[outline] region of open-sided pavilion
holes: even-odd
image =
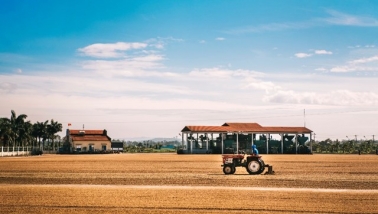
[[[243,150],[246,152],[251,152],[251,147],[255,144],[261,153],[312,153],[312,130],[305,127],[285,127],[263,126],[257,123],[234,123],[227,122],[220,126],[185,126],[182,130],[182,149],[178,152],[191,154],[200,153],[234,153]],[[272,138],[272,135],[279,135],[281,139],[277,140]]]

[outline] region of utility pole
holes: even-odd
[[[313,153],[313,144],[314,142],[315,144],[316,134],[315,132],[314,134],[314,138],[313,142],[311,140],[311,153]]]
[[[355,135],[355,142],[356,140],[355,147],[357,144],[357,135]],[[358,153],[360,156],[361,152],[360,149],[358,149]]]
[[[306,118],[305,115],[306,117],[305,109],[304,110],[304,127],[306,127]]]

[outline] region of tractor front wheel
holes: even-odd
[[[223,170],[224,174],[228,175],[229,174],[234,174],[236,170],[234,166],[230,165],[225,165],[223,168]]]
[[[251,160],[251,161],[247,163],[247,167],[246,168],[248,173],[253,175],[257,174],[261,174],[264,170],[264,165],[262,161],[258,159],[255,159]]]

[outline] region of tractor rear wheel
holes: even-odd
[[[263,160],[262,159],[258,159],[261,161],[262,165],[261,170],[260,168],[260,173],[258,174],[261,174],[265,169],[265,164]]]
[[[264,163],[259,159],[254,159],[252,160],[247,163],[247,167],[246,168],[248,173],[253,175],[256,174],[261,174],[264,170]]]
[[[232,173],[230,174],[234,174],[236,171],[236,167],[234,166],[232,166]]]
[[[230,165],[225,165],[223,168],[223,170],[224,174],[228,175],[229,174],[234,174],[236,170],[234,166]]]

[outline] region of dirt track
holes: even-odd
[[[79,213],[98,212],[159,213],[166,212],[209,213],[258,211],[260,213],[295,213],[299,212],[314,213],[378,213],[378,155],[263,155],[264,162],[274,165],[275,175],[263,175],[251,176],[242,168],[238,168],[235,175],[226,175],[222,173],[220,155],[187,155],[165,154],[116,154],[112,155],[74,156],[66,155],[62,156],[50,155],[16,158],[0,158],[0,212],[31,213]]]

